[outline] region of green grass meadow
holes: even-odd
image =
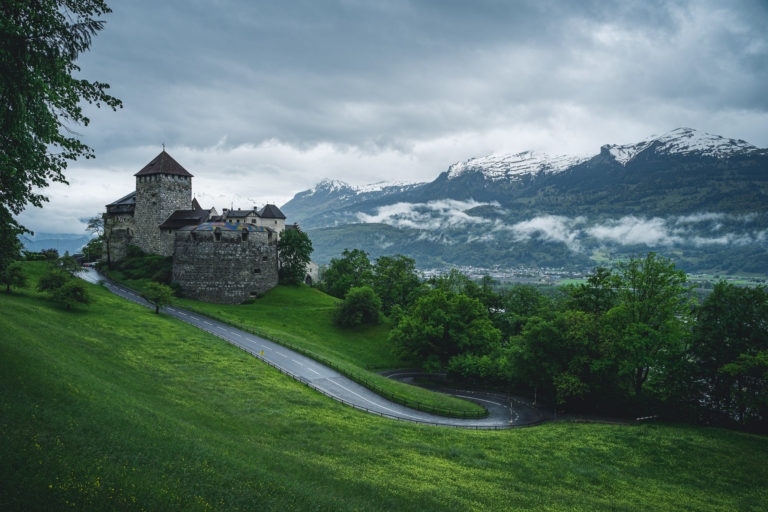
[[[660,424],[625,426],[560,423],[503,431],[469,431],[416,425],[377,417],[346,407],[303,386],[256,359],[205,332],[123,300],[96,286],[89,285],[95,303],[69,312],[29,290],[0,298],[0,510],[358,510],[362,511],[509,510],[765,510],[768,499],[768,438],[719,429]]]
[[[376,370],[404,368],[407,364],[397,358],[393,353],[387,338],[391,326],[386,318],[377,326],[364,325],[353,328],[343,328],[335,324],[333,319],[338,299],[305,285],[295,286],[281,286],[274,288],[251,304],[231,305],[215,304],[186,299],[174,299],[174,304],[205,315],[299,350],[306,355],[322,361],[329,361],[335,368],[370,388],[377,387],[400,397],[400,403],[420,402],[427,411],[431,408],[454,411],[453,416],[463,417],[464,413],[475,416],[486,414],[485,409],[478,404],[396,381],[377,375]],[[113,272],[112,277],[130,287],[141,291],[149,279],[126,279],[118,272]]]

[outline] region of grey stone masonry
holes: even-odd
[[[173,281],[179,285],[181,292],[184,296],[215,303],[238,304],[249,298],[262,294],[278,284],[277,238],[275,233],[266,230],[262,231],[197,231],[193,229],[182,229],[175,232],[175,250],[173,256]]]
[[[166,174],[153,174],[149,175],[136,176],[136,203],[134,216],[135,232],[132,243],[148,253],[169,256],[174,253],[174,236],[172,231],[163,232],[157,228],[176,210],[187,210],[191,208],[192,199],[191,182],[192,177]]]

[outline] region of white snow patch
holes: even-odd
[[[708,157],[723,158],[742,153],[750,152],[759,149],[743,140],[727,138],[721,136],[695,130],[691,128],[678,128],[660,136],[652,136],[647,140],[632,144],[624,145],[608,145],[604,146],[620,165],[625,165],[641,152],[653,145],[657,153],[664,154],[682,154],[697,153]]]
[[[448,170],[448,179],[454,179],[468,172],[481,172],[488,179],[495,182],[502,181],[520,181],[524,175],[535,175],[540,173],[551,174],[562,172],[573,166],[585,161],[590,157],[582,156],[557,155],[553,156],[531,151],[526,151],[516,154],[494,154],[482,157],[473,158],[451,165]]]

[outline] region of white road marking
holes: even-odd
[[[415,416],[409,415],[405,413],[388,408],[370,400],[338,383],[332,380],[328,380],[333,384],[356,396],[369,403],[377,407],[391,412],[396,415],[405,416],[415,419],[423,421],[423,419]]]
[[[299,365],[300,366],[304,366],[303,363],[300,362],[294,359],[291,359],[291,361]]]
[[[310,371],[316,374],[316,375],[320,375],[320,373],[311,368],[306,368]]]

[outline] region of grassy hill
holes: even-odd
[[[251,304],[231,305],[215,304],[185,299],[173,299],[175,304],[275,341],[335,368],[356,381],[391,399],[409,406],[417,402],[420,409],[458,417],[481,417],[488,412],[478,404],[389,379],[377,374],[373,370],[402,368],[405,364],[392,354],[387,338],[390,327],[386,319],[379,325],[363,325],[353,328],[341,328],[333,321],[337,299],[305,285],[295,286],[277,286]],[[149,279],[128,279],[123,271],[112,271],[111,277],[139,291],[146,285]],[[147,275],[152,275],[154,267],[150,266]]]
[[[435,510],[763,510],[768,498],[767,438],[723,430],[674,425],[615,426],[560,423],[507,431],[468,431],[422,426],[379,418],[348,408],[307,388],[213,336],[120,299],[95,286],[89,286],[95,301],[89,308],[67,312],[31,291],[0,297],[0,510]]]

